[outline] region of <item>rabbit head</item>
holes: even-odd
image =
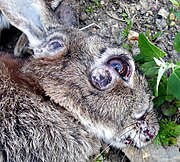
[[[34,53],[34,58],[24,65],[21,71],[29,77],[33,78],[42,88],[52,101],[62,106],[83,124],[89,132],[95,134],[98,138],[115,147],[122,148],[131,145],[140,148],[150,143],[156,136],[159,128],[153,108],[151,92],[149,91],[146,79],[135,68],[134,62],[130,54],[126,51],[120,48],[113,48],[103,43],[99,37],[95,36],[91,36],[76,29],[61,25],[54,17],[52,12],[46,7],[43,0],[0,0],[0,8],[9,21],[27,35],[29,41],[29,45],[32,49]]]

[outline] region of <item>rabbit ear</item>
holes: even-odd
[[[55,24],[52,14],[46,5],[44,0],[0,0],[0,9],[10,22],[13,25],[19,29],[27,35],[31,47],[36,46],[41,43],[42,39],[46,37],[47,31],[49,27],[49,24]]]

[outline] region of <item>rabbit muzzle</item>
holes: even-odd
[[[141,148],[149,144],[155,137],[157,133],[157,129],[159,128],[155,128],[155,126],[148,124],[146,121],[140,120],[133,126],[125,130],[123,134],[125,134],[120,138],[116,140],[118,140],[123,144],[124,144],[125,147],[129,145],[139,148]]]
[[[122,149],[123,148],[130,146],[132,146],[140,149],[141,148],[146,146],[152,142],[156,136],[158,132],[159,128],[159,126],[157,125],[148,124],[146,121],[140,120],[133,125],[125,129],[120,133],[119,132],[112,136],[111,140],[107,141],[104,141],[114,147]],[[104,133],[104,135],[112,135],[109,130],[105,130]],[[102,138],[105,139],[107,138]]]

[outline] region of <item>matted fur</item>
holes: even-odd
[[[33,8],[35,18],[27,14],[30,10],[18,12],[26,0],[17,0],[13,5],[13,10],[9,10],[12,0],[0,0],[0,8],[10,21],[14,25],[25,33],[30,43],[30,47],[34,53],[35,56],[24,62],[19,61],[13,58],[9,65],[6,57],[0,61],[0,86],[1,90],[0,105],[1,113],[0,117],[1,121],[0,128],[1,135],[0,142],[3,161],[67,161],[85,161],[98,150],[100,146],[99,141],[102,140],[108,144],[120,149],[132,145],[141,148],[149,144],[156,136],[159,128],[156,117],[153,111],[152,97],[147,84],[145,77],[135,70],[134,62],[130,54],[126,51],[120,48],[119,49],[111,48],[101,42],[100,38],[96,36],[90,36],[76,29],[61,25],[53,19],[51,19],[52,13],[48,10],[44,8],[45,5],[43,0],[27,0],[28,4]],[[106,90],[101,90],[92,84],[92,72],[100,67],[108,69],[114,79]],[[125,60],[130,66],[131,74],[128,80],[124,80],[115,70],[107,64],[108,60],[115,59]],[[12,63],[16,68],[14,76]]]

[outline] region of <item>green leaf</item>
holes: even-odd
[[[178,32],[175,37],[174,44],[174,49],[178,52],[180,52],[180,32]]]
[[[155,95],[156,83],[156,78],[153,78],[148,80],[149,85],[153,92],[153,95]]]
[[[175,97],[172,95],[167,95],[165,99],[166,101],[171,102]]]
[[[180,21],[180,11],[176,11],[178,12],[174,12],[175,15],[178,20]]]
[[[129,31],[132,27],[133,24],[131,20],[129,19],[127,19],[125,20],[127,24],[125,28],[122,33],[122,37],[124,38],[128,36],[129,32]]]
[[[176,107],[180,108],[180,100],[177,100],[176,103]]]
[[[177,140],[176,142],[176,136],[177,138],[180,134],[179,125],[178,125],[173,121],[166,119],[162,119],[161,121],[160,119],[159,126],[160,124],[160,129],[158,133],[156,140],[155,138],[155,143],[160,143],[164,145],[167,145],[176,144]]]
[[[162,111],[164,115],[168,116],[172,116],[172,115],[176,114],[177,110],[177,107],[172,106],[169,104],[164,104],[162,107]]]
[[[155,62],[158,66],[160,66],[158,73],[156,85],[155,91],[155,95],[157,98],[158,94],[158,90],[159,84],[161,80],[161,78],[162,78],[164,73],[169,69],[171,68],[175,68],[176,66],[176,65],[172,63],[167,63],[165,62],[160,58],[161,59],[153,58]],[[171,94],[170,92],[169,94]]]
[[[131,44],[123,43],[122,46],[123,48],[130,51],[132,48],[130,45]]]
[[[139,34],[138,45],[141,54],[144,55],[146,61],[152,60],[154,58],[152,57],[158,58],[163,57],[165,54],[165,52],[164,52],[154,45],[147,39],[145,35],[141,34]]]
[[[170,0],[173,5],[179,7],[179,4],[177,0]]]
[[[154,103],[154,107],[157,108],[163,104],[165,99],[165,96],[162,96],[154,98],[153,103]]]
[[[154,144],[158,145],[162,145],[162,143],[159,135],[157,135],[155,139],[153,141]]]
[[[169,137],[169,141],[168,145],[175,145],[177,143],[177,139],[173,137]]]
[[[135,62],[137,62],[141,64],[143,64],[145,61],[145,59],[143,55],[142,54],[138,54],[135,56],[134,57]]]
[[[162,33],[163,32],[159,31],[152,37],[152,41],[156,40]]]
[[[167,90],[167,79],[164,75],[161,79],[161,83],[160,81],[158,91],[158,96],[165,96],[166,98],[167,94],[166,92]],[[173,97],[174,97],[174,96],[173,95]]]
[[[142,70],[147,77],[156,77],[157,73],[158,75],[159,66],[157,66],[157,64],[153,61],[149,61],[151,62],[147,62],[142,65],[141,66]]]
[[[170,1],[173,5],[178,6],[179,5],[177,0],[170,0]]]
[[[160,81],[162,77],[166,70],[167,69],[161,66],[159,69],[158,74],[156,85],[155,94],[156,98],[158,95],[158,89]]]
[[[167,84],[167,90],[168,94],[172,94],[178,99],[180,99],[180,68],[176,68],[168,79]]]
[[[175,128],[174,132],[173,133],[175,137],[178,137],[180,134],[180,125],[177,125]]]
[[[180,67],[180,62],[176,62],[176,65]]]

